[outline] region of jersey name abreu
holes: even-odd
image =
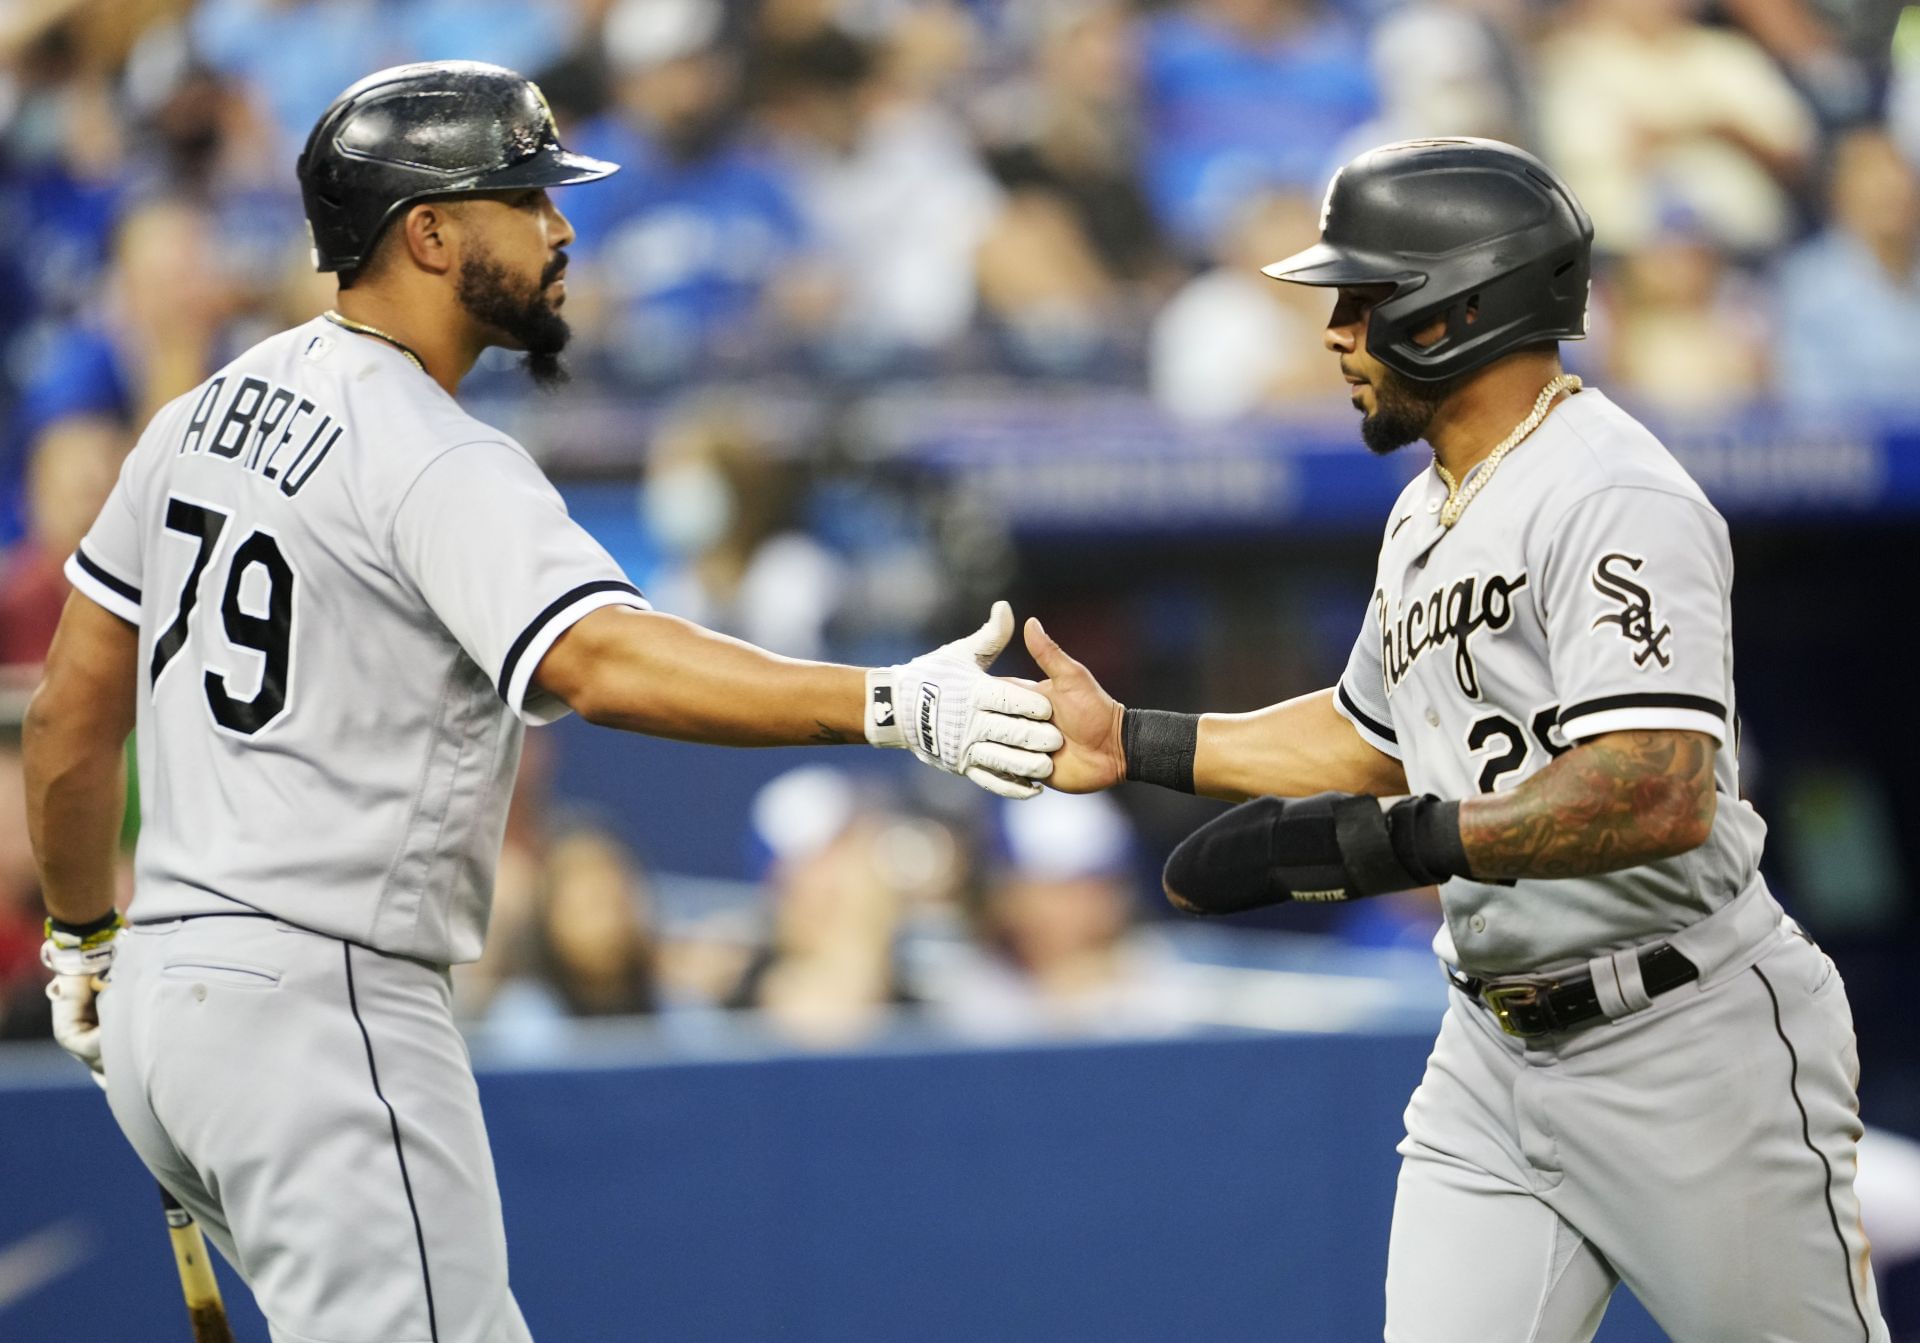
[[[308,394],[261,377],[219,374],[199,389],[175,450],[178,455],[203,453],[259,474],[264,480],[276,482],[281,493],[294,498],[323,464],[345,431],[335,414],[320,407]]]
[[[1336,705],[1366,741],[1402,761],[1411,791],[1453,798],[1512,788],[1587,738],[1626,730],[1686,730],[1715,738],[1718,809],[1709,843],[1682,857],[1602,877],[1500,886],[1457,879],[1440,888],[1449,930],[1463,963],[1480,972],[1514,972],[1580,959],[1673,931],[1727,903],[1756,878],[1764,825],[1738,795],[1730,623],[1731,557],[1724,523],[1691,479],[1651,434],[1595,390],[1565,400],[1502,464],[1451,530],[1439,522],[1447,487],[1430,467],[1406,487],[1386,524],[1371,607],[1336,693]]]
[[[131,917],[140,921],[245,908],[393,953],[445,964],[479,955],[524,723],[550,722],[567,708],[538,691],[534,673],[546,651],[579,618],[605,605],[647,606],[610,556],[569,518],[559,495],[520,445],[472,417],[397,349],[318,320],[264,341],[153,418],[66,571],[80,592],[140,628],[137,742],[143,812]]]

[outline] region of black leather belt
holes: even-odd
[[[1555,977],[1541,976],[1473,977],[1449,971],[1453,985],[1491,1009],[1504,1033],[1523,1038],[1533,1038],[1571,1029],[1605,1015],[1591,976],[1584,974]],[[1700,977],[1696,965],[1671,945],[1663,942],[1638,953],[1643,987],[1649,997],[1656,997]]]

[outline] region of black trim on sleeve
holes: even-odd
[[[89,557],[82,548],[76,547],[74,554],[75,561],[82,570],[111,591],[136,605],[140,604],[143,595],[139,589],[107,572]]]
[[[1340,703],[1362,727],[1387,741],[1397,745],[1397,735],[1393,729],[1377,721],[1360,709],[1342,681],[1337,687],[1337,696]]]
[[[602,591],[618,591],[645,599],[632,583],[618,580],[595,580],[578,585],[550,603],[523,630],[508,650],[497,681],[497,691],[503,701],[508,701],[509,689],[519,661],[546,625],[568,607],[583,597]]]
[[[347,993],[352,1014],[363,1040],[374,1093],[387,1112],[401,1180],[412,1219],[419,1252],[430,1338],[436,1342],[439,1338],[424,1231],[407,1167],[397,1113],[381,1089],[370,1034],[358,1008],[353,972],[352,944],[343,943]]]
[[[1561,710],[1558,720],[1563,724],[1592,714],[1628,708],[1660,708],[1688,710],[1706,713],[1724,721],[1727,717],[1725,706],[1719,702],[1700,696],[1671,693],[1648,692],[1623,694],[1598,698],[1573,705]]]

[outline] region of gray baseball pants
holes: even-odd
[[[467,1051],[453,1023],[447,978],[441,969],[290,927],[270,918],[222,916],[135,926],[122,936],[109,988],[101,995],[102,1045],[111,1110],[142,1160],[193,1214],[254,1292],[277,1343],[529,1343],[530,1335],[508,1287],[505,1237],[497,1187]]]
[[[1387,1343],[1583,1343],[1594,1336],[1613,1288],[1624,1281],[1675,1343],[1887,1343],[1855,1191],[1857,1057],[1846,991],[1831,961],[1775,909],[1773,924],[1753,945],[1721,956],[1708,929],[1702,978],[1615,1020],[1529,1041],[1507,1036],[1484,1007],[1456,990],[1422,1082],[1410,1104],[1388,1257]],[[1722,920],[1721,943],[1731,923],[1754,921],[1751,909]]]

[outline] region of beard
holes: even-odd
[[[505,335],[510,346],[526,351],[521,364],[538,387],[552,388],[565,384],[571,377],[559,357],[570,340],[570,327],[545,297],[545,289],[566,269],[565,255],[556,255],[533,285],[521,283],[491,255],[483,252],[462,259],[455,293],[472,318]]]
[[[1418,382],[1383,366],[1375,379],[1376,406],[1373,412],[1364,416],[1361,426],[1362,440],[1371,453],[1384,456],[1425,437],[1436,412],[1458,387],[1462,379],[1456,377],[1434,382]]]

